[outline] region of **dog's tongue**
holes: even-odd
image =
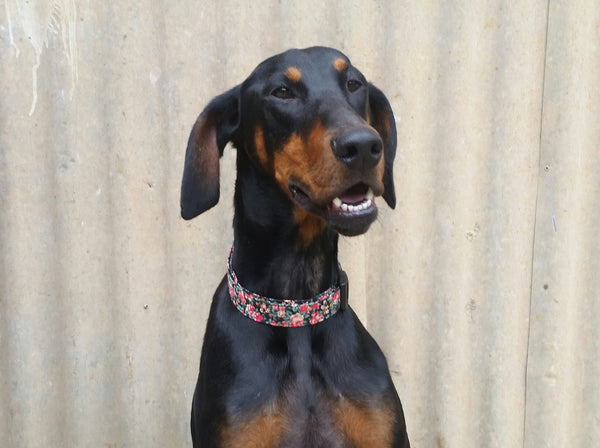
[[[356,185],[343,193],[339,197],[343,203],[354,205],[362,203],[365,200],[368,188],[367,186],[363,185]]]

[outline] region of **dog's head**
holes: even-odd
[[[367,81],[342,53],[329,48],[315,47],[303,50],[291,50],[272,57],[261,63],[243,83],[213,99],[199,116],[191,132],[186,154],[181,197],[181,213],[184,219],[191,219],[215,205],[219,198],[219,159],[227,143],[231,141],[239,151],[245,151],[253,168],[273,179],[290,202],[297,223],[310,222],[309,228],[318,230],[327,225],[344,235],[357,235],[365,232],[376,217],[375,197],[381,196],[391,208],[395,207],[393,164],[396,148],[396,127],[390,104],[383,93]]]

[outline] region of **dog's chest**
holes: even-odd
[[[353,446],[349,444],[349,438],[344,434],[348,424],[344,406],[348,401],[341,396],[335,397],[312,382],[307,382],[305,378],[296,378],[286,383],[278,395],[271,398],[259,408],[244,416],[222,433],[225,446],[238,446],[268,448],[291,447],[337,448]]]
[[[278,360],[267,357],[253,366],[252,375],[241,375],[247,389],[261,390],[261,394],[255,394],[252,401],[260,404],[235,417],[222,433],[225,446],[239,446],[268,448],[291,447],[382,447],[389,446],[394,417],[388,408],[377,404],[377,400],[372,400],[369,405],[348,398],[338,380],[345,375],[355,376],[353,362],[343,371],[333,367],[328,359],[315,360],[314,344],[309,335],[309,331],[301,329],[294,338],[288,339],[286,356]],[[265,378],[270,387],[265,387]]]
[[[334,397],[322,390],[315,394],[316,402],[308,398],[301,387],[289,386],[287,391],[249,416],[241,423],[227,428],[222,434],[224,447],[285,448],[297,447],[328,448],[358,448],[387,447],[391,446],[395,418],[391,410],[385,407],[368,407],[359,405],[343,396]]]
[[[335,398],[329,393],[313,384],[307,385],[301,379],[297,384],[289,385],[279,398],[279,409],[284,420],[283,430],[277,446],[304,447],[347,447],[342,429],[336,420],[335,402],[341,398]]]

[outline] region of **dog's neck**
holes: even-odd
[[[234,242],[235,250],[232,261],[233,267],[241,283],[249,290],[258,294],[275,298],[308,299],[327,289],[338,281],[338,234],[326,226],[308,245],[301,240],[298,228],[294,223],[293,204],[271,177],[263,176],[250,167],[243,175],[238,175],[234,200],[235,209],[234,224]]]

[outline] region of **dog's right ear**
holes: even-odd
[[[219,160],[227,143],[233,139],[239,129],[240,115],[239,107],[241,86],[237,86],[213,99],[200,115],[194,125],[189,138],[186,152],[180,199],[181,215],[186,220],[192,219],[217,204],[220,195],[219,178]]]

